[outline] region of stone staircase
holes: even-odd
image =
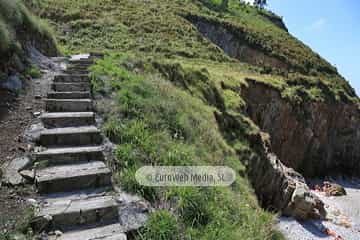
[[[45,128],[40,134],[39,145],[44,150],[34,154],[35,185],[40,197],[39,209],[36,211],[32,226],[39,231],[57,234],[49,234],[49,239],[70,240],[88,240],[92,239],[117,240],[126,240],[126,235],[122,232],[122,228],[119,222],[119,209],[117,199],[113,190],[111,179],[111,171],[105,164],[103,137],[95,122],[95,116],[92,103],[88,73],[88,68],[93,62],[93,58],[82,58],[84,59],[71,60],[64,72],[55,76],[51,88],[45,101],[46,111],[40,118]]]

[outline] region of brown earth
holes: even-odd
[[[4,90],[0,90],[0,165],[1,165],[17,157],[24,156],[29,149],[28,145],[22,136],[25,130],[31,123],[34,118],[33,113],[39,111],[42,107],[43,104],[41,99],[35,99],[34,92],[34,80],[27,79],[25,85],[26,92],[22,92],[18,95]],[[25,186],[17,187],[11,187],[2,185],[0,188],[0,235],[13,230],[16,228],[21,227],[19,223],[25,211],[27,204],[24,204],[26,198],[32,197],[33,191],[31,188]]]

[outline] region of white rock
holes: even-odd
[[[28,199],[27,198],[27,202],[30,204],[34,206],[35,205],[37,205],[37,201],[34,199],[30,199],[32,198]]]
[[[39,117],[41,114],[41,112],[33,112],[33,116],[35,117]]]

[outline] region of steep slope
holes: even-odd
[[[102,112],[105,120],[104,131],[110,139],[118,145],[113,167],[118,171],[118,182],[126,189],[140,193],[153,202],[154,206],[166,210],[154,215],[142,235],[151,240],[161,230],[164,234],[160,239],[176,239],[186,236],[192,236],[196,239],[268,239],[277,235],[269,229],[272,221],[270,215],[259,208],[253,198],[250,186],[246,181],[248,175],[262,206],[300,217],[322,217],[324,208],[315,196],[306,197],[308,189],[301,175],[288,167],[308,176],[316,176],[326,174],[333,170],[355,174],[359,168],[359,152],[355,144],[359,142],[359,100],[351,86],[338,74],[336,69],[305,45],[290,35],[279,17],[271,13],[231,0],[229,9],[221,9],[219,2],[214,0],[172,1],[161,0],[141,1],[40,0],[34,8],[40,16],[48,19],[57,30],[58,40],[65,53],[93,51],[107,52],[108,56],[93,67],[93,90],[98,93],[98,111]],[[231,189],[195,189],[184,190],[143,188],[135,182],[134,173],[138,167],[146,164],[163,165],[197,165],[206,164],[230,165],[239,173],[237,182]],[[174,227],[175,221],[180,227]],[[347,114],[340,119],[340,114]]]

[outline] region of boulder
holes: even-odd
[[[35,176],[35,172],[32,168],[32,170],[23,170],[19,172],[20,175],[27,180],[32,182],[33,180],[34,182]]]
[[[327,196],[343,196],[347,194],[345,188],[340,185],[335,183],[325,182],[324,181],[324,185],[323,189]]]
[[[284,214],[295,218],[300,220],[317,219],[326,219],[326,211],[324,207],[324,203],[315,195],[311,192],[307,185],[301,182],[298,182],[292,195],[291,201],[289,203],[288,207],[284,210]]]
[[[31,160],[27,157],[22,157],[20,158],[16,158],[9,162],[10,163],[5,163],[2,167],[3,177],[2,181],[6,184],[13,185],[13,186],[23,184],[24,180],[22,176],[20,175],[19,171],[23,170],[26,167],[31,163]]]
[[[44,130],[44,126],[43,126],[42,122],[38,122],[33,124],[25,130],[24,137],[26,140],[27,141],[32,142],[36,142],[40,139],[40,135],[43,130]]]

